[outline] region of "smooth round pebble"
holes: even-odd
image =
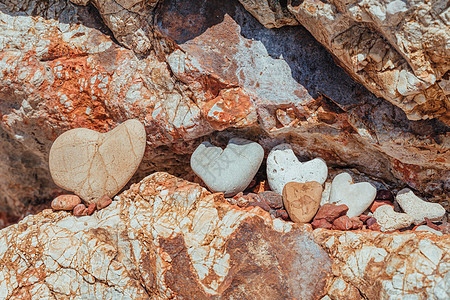
[[[376,222],[381,226],[384,231],[394,231],[400,229],[405,228],[409,226],[413,223],[414,219],[410,215],[403,213],[399,213],[395,212],[393,207],[389,205],[384,205],[377,208],[372,216],[376,219]]]
[[[258,143],[240,138],[234,138],[229,141],[228,146],[224,149],[214,146],[208,142],[204,142],[199,145],[191,156],[190,164],[194,173],[202,179],[209,189],[215,192],[223,192],[227,198],[245,190],[253,179],[259,168],[264,157],[264,150]]]
[[[104,195],[112,197],[122,189],[136,171],[143,157],[146,145],[146,134],[144,126],[140,121],[132,119],[126,121],[107,133],[101,133],[85,128],[79,128],[66,131],[57,138],[50,149],[49,160],[50,172],[55,184],[80,196],[86,203],[94,203]]]
[[[376,194],[376,188],[371,184],[367,182],[354,183],[350,174],[345,172],[337,175],[332,181],[330,195],[330,203],[340,204],[344,204],[348,206],[347,216],[352,217],[359,216],[371,205],[375,198]]]
[[[290,182],[285,185],[283,189],[283,200],[284,206],[292,221],[299,223],[303,223],[310,222],[319,209],[322,190],[322,186],[318,181],[305,182],[307,183]]]
[[[311,181],[316,181],[323,185],[328,175],[328,169],[324,160],[320,158],[316,158],[312,160],[303,163],[299,161],[289,144],[281,144],[271,149],[267,159],[267,174],[269,185],[274,192],[281,194],[285,185],[289,182],[296,182],[303,183]]]
[[[439,221],[442,219],[446,212],[443,206],[437,203],[427,202],[418,197],[409,189],[403,189],[397,194],[396,199],[403,211],[409,215],[413,217],[415,226],[425,221],[425,218],[427,218],[431,221]]]
[[[53,210],[71,210],[76,206],[81,203],[81,199],[76,195],[61,195],[57,197],[51,202],[51,206]]]

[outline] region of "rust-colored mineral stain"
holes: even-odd
[[[171,268],[168,269],[165,274],[165,281],[168,287],[181,299],[209,299],[203,288],[199,283],[199,278],[193,270],[194,269],[187,251],[186,245],[182,236],[179,235],[174,238],[160,238],[159,241],[161,249],[165,252],[169,254],[172,260],[171,263]]]
[[[230,255],[231,268],[220,289],[223,298],[245,299],[250,295],[254,299],[319,299],[324,293],[326,280],[331,272],[331,261],[325,251],[315,244],[308,234],[301,232],[296,226],[289,233],[280,233],[270,228],[258,217],[253,217],[245,220],[231,236],[225,245],[226,250]]]

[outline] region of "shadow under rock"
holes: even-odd
[[[190,1],[174,0],[166,0],[161,2],[155,12],[155,27],[164,34],[174,40],[181,45],[190,41],[201,35],[210,28],[224,21],[225,14],[229,15],[241,28],[241,35],[246,39],[260,41],[273,59],[283,58],[290,68],[292,78],[306,89],[313,98],[317,98],[320,94],[324,94],[340,107],[349,112],[355,111],[359,117],[379,130],[383,131],[410,132],[416,135],[433,137],[439,145],[439,135],[449,131],[450,127],[437,120],[410,121],[402,110],[385,100],[377,97],[369,91],[361,84],[352,79],[346,72],[337,65],[332,56],[303,26],[288,26],[276,29],[267,29],[255,18],[236,0],[225,1],[211,0],[194,0]],[[384,128],[387,124],[379,119],[389,119],[389,128]]]

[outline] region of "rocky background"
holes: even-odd
[[[120,0],[24,1],[0,0],[0,228],[23,220],[0,231],[0,298],[152,298],[209,298],[310,299],[449,299],[449,237],[417,232],[336,231],[319,229],[275,219],[259,208],[239,208],[228,203],[221,195],[211,194],[200,186],[189,165],[190,155],[202,140],[225,146],[231,137],[243,137],[262,144],[266,155],[273,146],[287,141],[302,160],[322,157],[330,168],[328,182],[342,169],[381,188],[395,192],[407,186],[427,201],[438,202],[450,211],[449,55],[450,9],[447,1],[427,1],[312,1]],[[147,145],[142,164],[124,192],[105,209],[83,217],[47,210],[52,199],[65,192],[53,184],[48,167],[48,155],[52,142],[67,129],[85,127],[104,132],[133,117],[145,124]],[[265,180],[265,164],[255,179]]]
[[[189,166],[189,156],[200,142],[206,139],[224,145],[231,136],[242,136],[258,142],[267,150],[283,141],[290,143],[301,158],[321,157],[335,170],[347,169],[385,188],[396,190],[408,186],[430,201],[439,202],[449,209],[448,195],[450,188],[448,98],[448,5],[441,1],[423,3],[394,1],[387,6],[379,1],[322,2],[298,1],[107,1],[1,1],[0,5],[0,154],[0,209],[4,223],[16,222],[18,218],[46,207],[51,198],[63,192],[53,184],[48,169],[48,155],[51,144],[60,133],[72,128],[83,127],[105,131],[130,118],[138,118],[145,124],[148,144],[143,162],[133,181],[137,181],[154,171],[164,171],[189,179],[193,178]]]

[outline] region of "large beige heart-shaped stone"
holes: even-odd
[[[128,120],[107,133],[101,133],[85,128],[72,129],[62,134],[56,139],[51,148],[49,158],[49,164],[51,175],[55,183],[62,188],[73,192],[79,196],[88,203],[94,203],[105,195],[112,197],[120,191],[133,175],[137,169],[143,157],[146,144],[146,133],[143,124],[137,120]]]

